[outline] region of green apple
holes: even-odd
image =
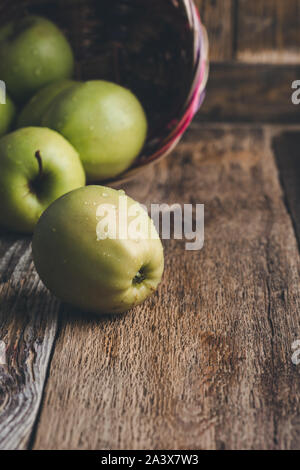
[[[128,90],[116,84],[104,81],[90,81],[84,83],[80,83],[66,90],[55,98],[41,120],[41,125],[54,129],[63,135],[78,151],[87,175],[88,182],[97,182],[112,178],[120,174],[131,166],[133,162],[140,152],[145,142],[147,131],[147,120],[142,106],[136,97]]]
[[[35,228],[32,247],[36,269],[44,283],[58,298],[82,310],[98,314],[111,313],[121,313],[141,303],[157,289],[162,277],[164,265],[163,247],[153,223],[146,212],[137,202],[126,196],[124,192],[101,186],[88,186],[71,192],[54,202],[44,213]]]
[[[61,31],[50,21],[42,17],[29,15],[12,21],[0,29],[0,79],[5,81],[9,92],[15,100],[23,102],[28,99],[41,88],[57,80],[71,77],[74,69],[74,62],[72,50],[67,40]]]
[[[13,132],[0,139],[0,226],[23,233],[32,233],[35,225],[44,210],[56,199],[64,194],[85,184],[85,174],[77,152],[62,136],[51,129],[28,127]]]
[[[0,137],[6,134],[10,129],[16,113],[15,107],[13,103],[10,98],[6,95],[6,102],[7,103],[3,104],[0,103]]]
[[[41,122],[43,116],[54,99],[64,91],[76,84],[76,82],[69,80],[59,80],[43,88],[36,93],[29,101],[23,109],[19,116],[17,123],[17,127],[39,126]]]

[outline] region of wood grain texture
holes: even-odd
[[[53,358],[34,445],[35,449],[293,449],[300,447],[299,418],[299,387],[300,369],[291,363],[293,341],[300,338],[299,296],[300,292],[300,259],[291,220],[286,209],[270,144],[270,134],[261,128],[193,125],[177,152],[144,175],[144,179],[126,185],[127,192],[142,202],[205,203],[206,215],[205,248],[199,252],[186,252],[183,241],[165,242],[166,269],[163,282],[157,294],[142,306],[121,317],[99,319],[63,308],[61,320],[61,328]]]
[[[35,422],[40,404],[50,355],[57,328],[57,320],[58,302],[51,297],[42,286],[34,269],[31,256],[31,246],[29,238],[21,240],[13,236],[1,234],[0,239],[0,340],[5,343],[6,353],[6,364],[0,364],[0,449],[23,449],[27,447]]]
[[[237,59],[241,61],[259,63],[295,63],[300,64],[300,52],[299,48],[300,40],[300,0],[261,0],[257,1],[249,0],[238,0],[237,9]]]
[[[210,43],[210,60],[218,62],[233,59],[234,32],[235,31],[234,24],[234,16],[233,14],[234,0],[194,0],[200,12],[201,19],[207,30]]]
[[[292,82],[300,78],[300,66],[257,65],[234,63],[212,64],[207,89],[207,95],[204,103],[196,118],[201,121],[242,122],[285,123],[299,123],[300,117],[300,107],[293,104],[291,99],[292,95]]]

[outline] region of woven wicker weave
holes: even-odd
[[[145,165],[156,160],[170,152],[178,142],[203,100],[203,95],[208,73],[208,44],[206,34],[192,0],[19,0],[15,2],[8,0],[1,0],[0,9],[0,23],[4,23],[10,19],[30,13],[43,15],[53,20],[63,29],[70,40],[74,50],[77,62],[77,79],[105,79],[117,82],[131,89],[140,99],[146,111],[150,126],[148,138],[142,154],[131,169],[121,178],[130,176]]]

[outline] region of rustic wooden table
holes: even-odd
[[[97,319],[69,309],[49,294],[39,280],[32,263],[30,239],[2,234],[0,242],[0,338],[6,345],[7,364],[0,366],[0,449],[300,449],[300,366],[292,363],[293,343],[300,338],[300,119],[300,107],[291,103],[291,82],[300,77],[300,0],[262,0],[197,0],[210,35],[212,67],[206,103],[181,144],[168,158],[146,172],[142,178],[125,185],[126,192],[143,203],[205,203],[205,247],[200,252],[187,252],[182,241],[165,241],[166,269],[163,282],[157,294],[142,306],[121,317]]]

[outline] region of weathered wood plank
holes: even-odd
[[[221,121],[279,123],[300,123],[300,107],[293,104],[291,99],[292,93],[292,82],[300,78],[300,66],[270,66],[233,63],[212,64],[207,89],[207,96],[203,106],[198,114],[197,119],[203,121]]]
[[[142,180],[126,185],[127,192],[142,202],[206,203],[206,240],[204,249],[199,252],[186,252],[181,241],[166,242],[166,270],[163,283],[157,294],[142,306],[121,317],[97,319],[65,308],[62,314],[62,325],[52,362],[34,448],[39,449],[228,449],[272,449],[299,448],[300,442],[298,417],[300,409],[299,386],[300,369],[291,362],[293,341],[300,337],[300,259],[291,220],[284,204],[273,155],[265,132],[259,128],[194,125],[179,149],[157,167],[151,168]]]
[[[233,57],[234,31],[233,17],[233,0],[195,0],[195,3],[199,9],[202,21],[207,29],[210,43],[210,59],[217,62],[227,60],[231,60]]]
[[[299,48],[300,40],[300,0],[262,0],[256,1],[242,0],[238,0],[237,21],[237,59],[245,62],[266,63],[300,63],[300,52]]]
[[[0,341],[4,343],[6,351],[6,364],[0,364],[0,449],[26,449],[34,426],[41,400],[49,359],[57,328],[57,321],[58,301],[54,300],[41,284],[33,267],[31,256],[31,244],[28,238],[21,240],[13,236],[1,234],[0,243]]]

